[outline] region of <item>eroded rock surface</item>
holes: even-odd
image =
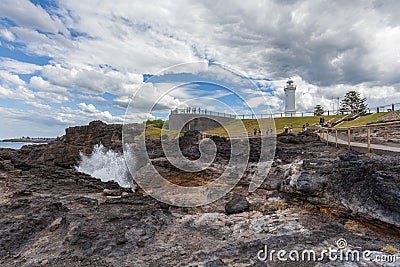
[[[327,161],[319,159],[309,159],[299,162],[293,163],[286,174],[283,182],[282,191],[289,194],[293,194],[312,203],[342,212],[352,216],[379,224],[380,222],[390,224],[396,227],[400,228],[400,211],[399,207],[400,193],[400,166],[398,163],[399,157],[377,156],[373,157],[359,156],[348,153],[339,156],[339,160]]]
[[[247,191],[251,176],[255,171],[260,151],[260,139],[251,139],[251,157],[244,176],[232,192],[217,201],[205,206],[190,208],[180,208],[166,205],[153,199],[139,188],[134,193],[111,182],[103,183],[96,179],[78,172],[71,168],[79,158],[79,150],[89,154],[94,144],[101,143],[109,149],[121,150],[121,126],[96,122],[86,126],[70,128],[66,135],[47,145],[25,147],[21,150],[0,149],[0,266],[326,266],[399,266],[400,261],[399,246],[399,166],[397,157],[368,157],[346,154],[320,143],[315,135],[279,135],[275,158],[268,177],[259,189],[252,193]],[[398,262],[386,263],[361,260],[360,262],[342,262],[325,258],[318,262],[308,261],[260,261],[257,255],[266,245],[272,250],[314,250],[318,252],[335,246],[338,238],[345,238],[350,249],[367,250],[398,257]],[[148,141],[154,165],[162,174],[175,183],[188,186],[197,186],[217,178],[229,160],[230,146],[229,140],[214,137],[218,151],[216,160],[212,166],[199,174],[180,171],[165,160],[158,141]],[[189,158],[198,156],[198,142],[194,133],[182,138],[183,152]],[[239,207],[233,212],[226,212],[226,206]]]

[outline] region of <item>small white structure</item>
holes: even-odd
[[[296,86],[292,83],[294,83],[290,78],[287,82],[286,86],[284,87],[285,95],[285,116],[287,117],[291,117],[296,115],[295,100],[295,96]]]

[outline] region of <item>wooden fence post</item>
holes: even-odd
[[[368,149],[368,153],[371,153],[371,131],[369,127],[367,129],[367,135]]]
[[[328,147],[329,143],[329,128],[327,131],[326,144]]]
[[[347,132],[348,138],[348,150],[352,149],[351,148],[351,144],[350,133],[350,129],[349,127]]]
[[[338,148],[338,132],[336,129],[335,134],[335,138],[336,140],[335,139],[336,144],[336,148]]]

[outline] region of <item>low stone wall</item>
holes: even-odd
[[[224,117],[207,115],[199,114],[171,114],[169,117],[169,130],[182,130],[186,131],[191,130],[195,130],[202,131],[218,127],[227,123],[235,119],[232,118]]]

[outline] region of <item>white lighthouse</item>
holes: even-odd
[[[295,96],[296,86],[292,83],[294,83],[290,78],[287,82],[285,88],[284,86],[285,96],[285,115],[286,117],[290,117],[295,116],[296,111],[295,104]]]

